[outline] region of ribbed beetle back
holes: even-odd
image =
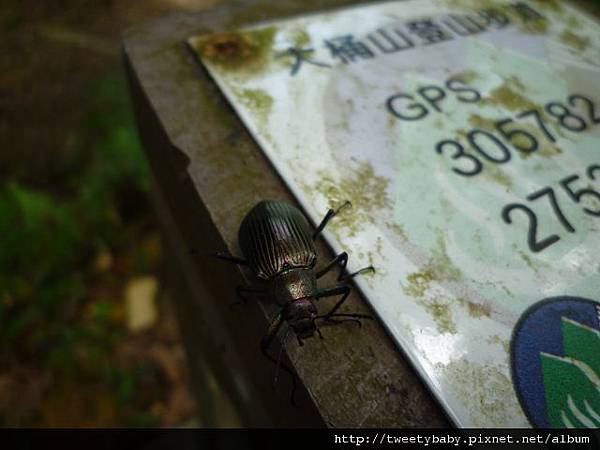
[[[242,222],[238,235],[241,250],[250,267],[260,278],[269,279],[290,268],[312,267],[316,260],[316,253],[312,238],[312,234],[305,216],[296,208],[284,202],[267,200],[259,203],[248,213]]]

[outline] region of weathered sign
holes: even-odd
[[[317,221],[327,209],[349,199],[354,207],[333,221],[326,236],[336,251],[349,250],[351,270],[373,263],[378,273],[356,280],[375,311],[454,421],[461,426],[600,426],[600,88],[600,27],[594,20],[566,4],[553,1],[511,1],[427,0],[383,3],[269,23],[235,32],[191,37],[189,43],[310,216]]]

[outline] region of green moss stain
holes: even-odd
[[[235,96],[239,102],[247,108],[250,109],[253,115],[258,121],[258,126],[262,135],[275,146],[272,135],[269,130],[268,123],[274,101],[273,97],[265,91],[261,89],[234,89]]]
[[[432,281],[459,281],[462,277],[462,273],[452,262],[447,254],[445,242],[443,236],[438,236],[437,246],[427,264],[419,271],[408,275],[406,279],[407,285],[403,287],[405,293],[419,299],[424,296]]]
[[[533,0],[533,2],[536,6],[546,10],[548,11],[552,11],[558,13],[559,13],[563,12],[563,8],[559,1],[557,0]]]
[[[532,259],[530,255],[529,255],[525,252],[519,249],[518,252],[519,255],[526,265],[535,272],[538,272],[539,266],[534,259]]]
[[[495,125],[496,119],[491,119],[485,118],[478,114],[471,114],[469,118],[469,124],[476,128],[483,128],[490,131],[494,131],[496,129]]]
[[[311,44],[311,39],[309,34],[305,31],[300,29],[295,31],[292,36],[294,47],[297,48],[302,49],[310,46]]]
[[[386,227],[402,240],[408,240],[406,233],[404,229],[400,224],[393,222],[387,222],[385,225]]]
[[[513,21],[515,21],[518,25],[520,30],[526,33],[531,34],[545,34],[548,30],[549,25],[547,19],[529,20],[523,20],[519,16],[513,17]]]
[[[505,79],[502,85],[492,90],[487,97],[482,100],[483,104],[498,106],[500,106],[511,111],[521,111],[529,109],[539,109],[537,104],[533,102],[524,95],[525,87],[516,77],[512,76]]]
[[[436,249],[433,253],[433,257],[428,265],[437,275],[439,279],[450,281],[459,281],[462,277],[462,273],[459,268],[454,265],[448,255],[447,252],[445,240],[441,231],[438,235],[437,244],[438,244]]]
[[[239,101],[256,115],[262,119],[268,118],[272,108],[273,102],[273,98],[265,91],[261,89],[241,89],[236,91],[236,96]]]
[[[468,134],[467,130],[463,129],[458,129],[454,131],[456,132],[455,133],[458,138],[467,139],[467,134]]]
[[[534,155],[545,157],[551,157],[562,153],[562,150],[549,142],[547,138],[543,133],[536,125],[525,123],[519,123],[517,128],[525,131],[534,136],[538,143],[538,148],[534,152],[520,151],[516,151],[516,153],[521,159],[526,159]],[[514,145],[519,145],[523,147],[527,147],[531,145],[529,139],[521,135],[520,138],[512,141]]]
[[[508,189],[512,188],[513,184],[512,180],[499,166],[495,165],[488,164],[485,168],[483,173],[488,179]]]
[[[432,282],[441,281],[459,281],[462,277],[461,270],[454,266],[447,254],[445,242],[443,236],[438,235],[438,244],[429,261],[420,271],[412,273],[407,276],[404,284],[401,284],[404,292],[416,300],[422,306],[427,310],[436,324],[437,328],[440,333],[456,333],[457,329],[452,317],[450,306],[447,302],[442,301],[438,298],[430,299],[426,298],[427,292],[431,286]]]
[[[435,276],[430,269],[427,269],[422,271],[411,273],[407,278],[408,285],[403,288],[405,293],[411,296],[416,298],[423,297],[429,288],[431,282],[435,280]]]
[[[318,172],[319,180],[313,189],[322,193],[332,205],[339,205],[348,200],[352,203],[353,207],[350,213],[339,214],[330,226],[333,231],[338,233],[343,231],[347,236],[352,237],[364,228],[365,224],[375,223],[375,211],[385,208],[391,208],[392,205],[386,191],[389,182],[387,178],[376,175],[370,163],[362,162],[350,173],[338,181],[331,176],[328,171],[322,170]]]
[[[385,259],[384,255],[383,240],[381,237],[377,237],[375,245],[375,251],[368,251],[368,264],[375,268],[376,272],[381,275],[387,273],[384,267],[384,263]],[[367,272],[367,276],[373,274],[373,272]]]
[[[450,8],[454,9],[458,8],[471,9],[476,8],[481,10],[490,9],[502,9],[507,5],[501,1],[495,0],[445,0],[445,4]]]
[[[566,137],[565,133],[557,122],[548,116],[543,107],[531,100],[525,95],[526,87],[516,76],[511,76],[504,79],[503,83],[491,91],[480,103],[484,105],[499,107],[509,111],[520,112],[531,110],[535,110],[539,112],[545,124],[550,124],[554,132],[562,137]],[[544,156],[552,156],[562,152],[561,150],[553,146],[548,142],[548,138],[542,133],[537,126],[532,123],[520,122],[513,128],[524,129],[535,136],[540,146],[535,153]],[[470,117],[469,121],[472,126],[484,128],[488,130],[495,130],[494,120],[474,114]],[[512,144],[523,147],[527,147],[530,143],[529,139],[522,135],[518,135],[513,138]],[[518,152],[520,157],[525,158],[529,157],[533,153],[522,152]]]
[[[483,105],[491,105],[512,111],[522,111],[534,109],[538,111],[546,124],[550,124],[553,128],[557,128],[555,123],[540,106],[525,96],[526,87],[516,76],[506,78],[500,86],[492,90],[487,97],[482,100]],[[520,121],[513,125],[509,125],[509,129],[522,130],[534,137],[538,143],[538,149],[532,152],[516,150],[515,153],[521,158],[525,159],[535,154],[540,156],[549,157],[562,153],[561,149],[553,145],[536,124]],[[500,119],[488,118],[476,113],[469,115],[468,121],[472,128],[477,128],[492,132],[497,132],[496,122]],[[526,149],[532,145],[532,140],[523,133],[516,133],[511,137],[510,144],[515,147]],[[486,169],[492,179],[510,188],[512,183],[508,176],[499,170],[488,171],[489,164]],[[454,132],[459,138],[467,139],[467,130],[459,129]],[[557,129],[556,133],[564,137],[562,129]]]
[[[479,319],[483,317],[491,317],[491,309],[489,306],[471,301],[463,298],[456,299],[460,305],[466,308],[469,315],[474,318]]]
[[[508,354],[510,350],[510,344],[508,340],[504,339],[503,339],[498,335],[493,335],[487,339],[487,342],[491,344],[497,345],[502,347],[504,351]]]
[[[516,76],[515,75],[511,75],[507,77],[506,78],[507,83],[516,89],[520,91],[524,91],[526,88],[522,81]]]
[[[240,76],[251,76],[261,74],[272,60],[272,51],[273,41],[277,31],[277,27],[268,27],[263,29],[221,33],[197,37],[190,40],[190,44],[204,60],[224,71]]]
[[[453,319],[449,304],[443,302],[438,298],[431,300],[427,300],[423,298],[429,288],[431,282],[435,280],[435,275],[430,269],[410,274],[407,278],[408,285],[403,288],[405,293],[414,298],[429,314],[435,322],[437,330],[441,333],[450,333],[454,334],[458,331]]]
[[[566,24],[569,28],[574,29],[576,29],[581,27],[581,23],[579,19],[575,16],[573,15],[569,15],[566,20]]]
[[[463,71],[455,75],[454,78],[458,79],[461,81],[466,84],[470,84],[474,81],[479,80],[480,76],[475,70],[469,69],[464,71]]]
[[[577,51],[581,52],[588,48],[590,44],[590,38],[586,36],[583,37],[576,33],[570,30],[564,30],[559,37],[562,42],[566,45]]]
[[[436,368],[443,373],[445,378],[450,384],[450,389],[465,406],[466,410],[471,411],[471,419],[475,427],[496,426],[507,426],[514,422],[514,394],[511,381],[502,369],[503,366],[487,364],[483,365],[476,364],[466,360],[453,361],[446,365],[440,363],[436,364]]]
[[[424,305],[427,310],[434,319],[437,329],[441,333],[447,333],[456,334],[458,331],[456,326],[453,320],[452,314],[450,310],[450,306],[441,302],[438,300],[434,300],[433,302],[425,304]]]
[[[485,305],[479,304],[472,302],[467,302],[467,308],[470,315],[475,318],[479,318],[484,317],[484,316],[489,317],[491,311],[489,307]]]

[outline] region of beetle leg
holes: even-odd
[[[316,317],[315,320],[322,319],[326,322],[330,324],[337,324],[345,322],[355,322],[360,327],[362,327],[362,322],[358,319],[373,319],[372,317],[367,315],[361,314],[334,314],[329,316],[325,315]],[[344,319],[334,319],[337,317],[344,317]]]
[[[260,340],[260,349],[264,356],[270,361],[275,364],[290,375],[292,379],[291,404],[296,406],[295,400],[294,398],[297,385],[295,375],[292,370],[269,354],[268,350],[272,342],[283,324],[283,319],[281,311],[271,322],[268,328],[266,335]]]
[[[316,273],[316,278],[318,279],[334,268],[338,263],[341,268],[341,272],[338,278],[339,281],[347,265],[348,259],[348,255],[346,252],[342,252],[333,259],[323,268]]]
[[[331,270],[337,263],[341,268],[340,273],[336,281],[345,281],[354,277],[361,274],[368,272],[374,272],[375,270],[372,266],[368,266],[350,274],[344,275],[346,268],[348,260],[348,255],[345,251],[339,254],[332,260],[323,268],[316,273],[317,280]]]
[[[233,305],[243,304],[247,303],[248,299],[243,293],[264,293],[265,289],[260,286],[244,285],[240,285],[236,287],[236,293],[240,300],[231,304]]]
[[[248,265],[248,262],[242,258],[236,257],[225,252],[217,252],[212,254],[212,256],[238,265]]]
[[[318,326],[315,322],[315,328],[318,335],[321,340],[325,339],[324,338]],[[316,321],[317,318],[318,320],[318,317],[316,317],[315,320]]]
[[[375,268],[371,265],[364,267],[352,273],[348,274],[344,276],[340,276],[342,275],[341,273],[338,279],[338,281],[342,281],[343,282],[352,278],[358,275],[369,272],[374,273],[375,273]]]
[[[329,209],[328,211],[314,232],[312,236],[313,240],[316,240],[323,230],[329,221],[343,209],[347,207],[351,207],[351,201],[347,201],[336,209]]]
[[[319,319],[323,319],[328,322],[336,322],[347,321],[345,320],[337,320],[331,318],[333,317],[350,317],[354,319],[347,319],[358,321],[359,318],[371,318],[370,316],[359,314],[336,314],[336,312],[346,300],[351,290],[350,286],[346,285],[339,285],[329,288],[325,288],[317,291],[316,298],[321,298],[342,294],[341,298],[328,313],[317,317]]]
[[[335,311],[344,303],[350,293],[351,289],[349,285],[338,285],[336,286],[317,290],[315,297],[317,299],[325,297],[333,296],[338,295],[342,295],[341,299],[340,299],[328,313],[322,316],[322,317],[326,319],[336,312]]]
[[[260,346],[261,351],[263,352],[268,359],[272,358],[266,353],[272,342],[277,334],[283,323],[283,317],[280,311],[271,322],[268,327],[266,335],[261,339]]]

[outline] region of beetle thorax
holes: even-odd
[[[275,302],[281,305],[285,305],[289,303],[297,300],[314,296],[316,289],[316,279],[313,270],[309,268],[299,268],[285,271],[274,278],[270,281],[270,293]]]
[[[315,320],[317,316],[317,309],[313,302],[313,300],[309,298],[304,298],[288,303],[283,310],[283,317],[294,331],[298,338],[302,339],[312,337],[316,329]]]

